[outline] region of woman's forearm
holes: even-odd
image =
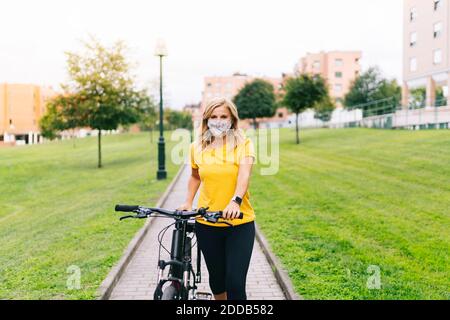
[[[250,174],[246,173],[240,173],[238,177],[235,193],[235,195],[241,198],[243,198],[246,193],[248,189],[249,183]]]
[[[235,191],[235,195],[241,198],[243,198],[245,194],[246,194],[248,190],[251,173],[252,168],[253,164],[250,160],[243,163],[241,163],[239,169],[236,187]]]

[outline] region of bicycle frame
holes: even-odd
[[[189,220],[200,216],[210,223],[217,223],[222,217],[223,211],[207,212],[208,208],[203,208],[193,211],[188,211],[170,210],[159,208],[149,208],[133,205],[116,205],[115,210],[122,212],[133,212],[137,215],[129,215],[121,217],[120,220],[131,218],[143,219],[152,216],[155,212],[165,216],[175,218],[175,228],[172,234],[172,241],[169,261],[161,260],[161,256],[159,253],[158,262],[158,271],[157,286],[154,293],[154,300],[161,300],[165,294],[165,298],[173,298],[176,300],[189,300],[189,293],[192,289],[192,299],[197,299],[201,296],[211,298],[211,293],[197,293],[197,283],[201,283],[201,254],[199,246],[197,244],[197,274],[195,274],[192,265],[192,242],[195,232],[195,222]],[[170,266],[168,276],[164,278],[164,272],[167,266]],[[163,290],[163,286],[168,282],[172,283]],[[161,253],[162,239],[159,239],[160,243],[160,248],[159,252]],[[241,212],[238,218],[243,219],[243,213]],[[228,221],[223,221],[223,223],[233,226]],[[164,234],[170,226],[164,229]],[[169,287],[174,286],[175,288]]]
[[[197,287],[197,283],[201,283],[201,255],[199,247],[197,245],[197,274],[195,274],[192,265],[192,241],[195,230],[195,223],[188,220],[178,220],[175,224],[175,228],[172,234],[172,240],[169,261],[159,260],[158,263],[158,271],[157,286],[154,293],[154,300],[161,300],[164,285],[169,282],[176,287],[179,294],[177,298],[179,300],[189,300],[189,292],[193,289],[192,297],[195,297]],[[169,272],[167,277],[164,277],[164,272],[167,266],[169,266]],[[192,237],[188,235],[192,233]]]

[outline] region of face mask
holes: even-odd
[[[208,122],[208,127],[211,133],[214,137],[219,137],[226,133],[227,131],[231,129],[231,122],[232,121],[228,120],[209,119]]]

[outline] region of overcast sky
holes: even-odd
[[[229,75],[237,71],[258,76],[280,76],[282,72],[291,72],[298,59],[307,52],[326,50],[361,50],[363,54],[363,68],[373,65],[379,65],[386,76],[401,79],[402,39],[402,0],[225,0],[51,0],[2,0],[0,24],[0,82],[52,85],[56,88],[66,79],[64,52],[80,49],[80,40],[86,40],[91,33],[108,45],[119,39],[124,40],[130,48],[130,58],[138,63],[137,73],[139,84],[152,88],[159,74],[158,59],[153,55],[156,38],[164,38],[167,44],[169,55],[164,63],[167,95],[171,107],[180,108],[185,104],[199,102],[203,85],[203,77],[211,75]]]

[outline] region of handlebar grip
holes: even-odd
[[[116,205],[115,207],[115,211],[126,212],[135,212],[133,211],[138,210],[139,206],[122,205]]]
[[[237,218],[238,219],[243,219],[244,215],[243,211],[242,213],[241,211],[240,214]],[[223,211],[220,211],[220,215],[222,216],[223,215]]]

